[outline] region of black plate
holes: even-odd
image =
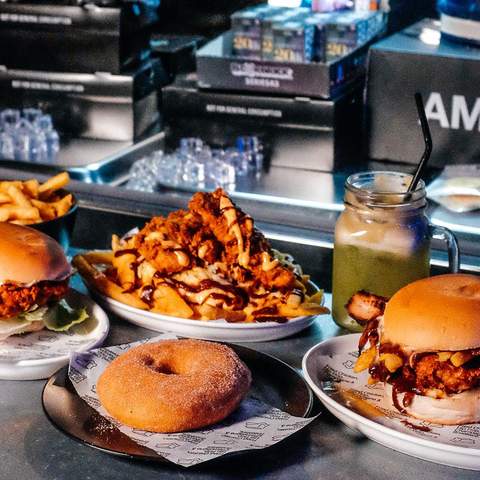
[[[162,462],[168,462],[163,457],[151,450],[136,443],[101,416],[78,396],[68,377],[68,367],[64,367],[50,378],[44,388],[42,396],[43,408],[49,420],[60,430],[74,439],[93,447],[116,455]],[[245,347],[230,345],[251,370],[253,378],[253,382],[250,394],[258,398],[267,404],[280,409],[292,415],[300,417],[306,417],[310,414],[313,403],[313,394],[303,377],[292,368],[278,359]]]

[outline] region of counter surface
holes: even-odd
[[[279,445],[266,450],[205,464],[193,469],[185,469],[168,465],[121,459],[80,444],[58,431],[47,419],[42,410],[41,397],[44,381],[0,381],[0,437],[2,445],[0,452],[0,479],[46,479],[50,480],[63,479],[113,479],[117,480],[139,478],[143,480],[156,479],[251,479],[340,479],[373,480],[386,478],[411,480],[418,477],[424,480],[452,479],[459,480],[478,479],[478,473],[434,464],[407,456],[381,446],[353,432],[324,410],[318,419],[308,428]],[[273,342],[250,344],[246,346],[274,355],[295,367],[300,369],[303,354],[315,344],[340,332],[329,316],[318,317],[315,324],[305,331],[293,337]],[[106,344],[120,344],[157,334],[129,324],[111,315],[111,329]],[[79,280],[75,278],[73,287],[84,290]]]

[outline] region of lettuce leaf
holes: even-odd
[[[14,318],[18,321],[28,321],[26,322],[42,321],[48,310],[48,306],[39,307],[35,306],[34,308],[27,312],[25,312],[21,314]]]
[[[59,332],[68,330],[71,326],[81,323],[90,317],[84,308],[76,310],[69,306],[65,300],[61,300],[59,303],[52,307],[45,306],[41,307],[34,306],[31,310],[9,319],[4,319],[0,321],[0,342],[12,335],[23,333],[31,323],[35,322],[42,321],[47,329]]]
[[[65,300],[60,300],[55,306],[48,308],[44,318],[44,322],[47,329],[59,332],[67,330],[74,325],[82,322],[89,318],[89,316],[85,308],[75,309],[69,306]]]

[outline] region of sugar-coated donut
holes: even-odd
[[[249,370],[232,349],[224,345],[210,342],[186,339],[184,340],[166,340],[133,348],[112,361],[99,378],[97,385],[97,390],[101,403],[110,415],[125,425],[144,430],[164,433],[186,431],[201,428],[223,420],[238,406],[249,390],[251,382],[251,374]]]

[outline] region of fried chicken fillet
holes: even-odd
[[[26,287],[9,283],[0,285],[0,318],[8,319],[16,316],[31,309],[36,306],[39,307],[56,302],[63,298],[66,294],[68,290],[68,279],[63,281],[47,281],[39,282],[31,286]]]
[[[166,275],[176,273],[199,266],[220,262],[229,267],[227,274],[238,282],[255,281],[270,289],[287,290],[295,286],[295,274],[283,266],[275,259],[266,239],[254,226],[253,220],[233,204],[225,192],[221,188],[212,193],[196,193],[190,202],[188,211],[182,210],[170,213],[167,218],[155,217],[136,235],[135,246],[144,257],[160,272]]]
[[[253,219],[237,207],[233,203],[222,189],[218,189],[211,194],[207,195],[199,193],[195,194],[189,204],[189,210],[200,216],[203,222],[210,230],[216,239],[222,246],[222,260],[228,264],[237,265],[249,272],[264,286],[281,290],[291,289],[296,281],[292,271],[282,266],[273,256],[271,249],[262,233],[255,229]]]

